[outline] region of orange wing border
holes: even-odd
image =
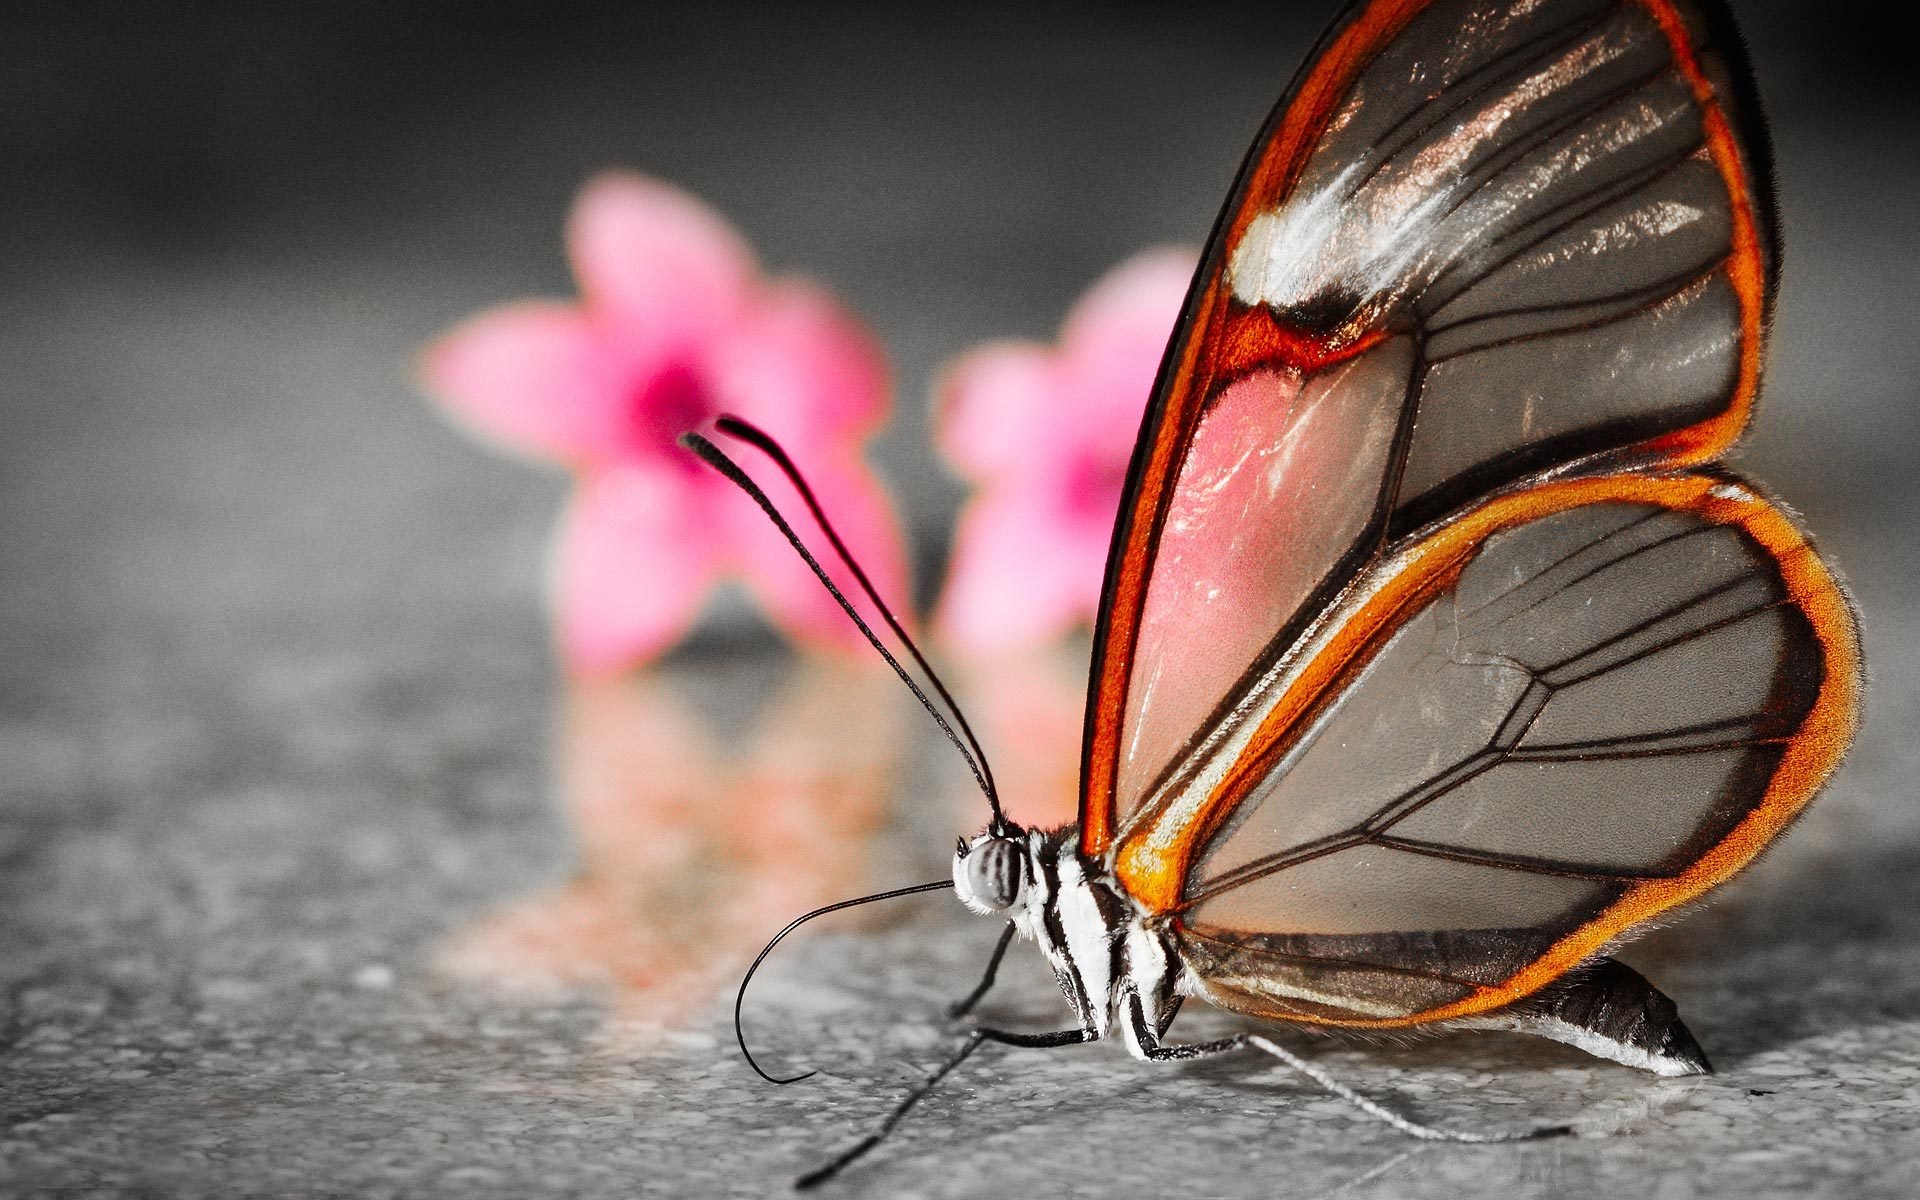
[[[1295,667],[1280,697],[1218,785],[1206,795],[1164,797],[1115,848],[1114,864],[1117,880],[1143,908],[1177,923],[1192,857],[1327,704],[1332,703],[1409,614],[1453,584],[1487,539],[1505,529],[1587,504],[1625,501],[1689,512],[1715,524],[1736,525],[1774,559],[1789,597],[1808,619],[1823,653],[1823,676],[1815,703],[1792,738],[1759,804],[1720,841],[1676,876],[1639,881],[1601,913],[1556,941],[1545,953],[1506,979],[1440,1008],[1396,1018],[1321,1020],[1276,1011],[1273,1018],[1358,1028],[1394,1028],[1486,1013],[1524,998],[1606,948],[1629,929],[1700,895],[1748,865],[1792,822],[1839,765],[1857,727],[1863,679],[1856,617],[1843,589],[1793,519],[1747,484],[1724,473],[1662,475],[1619,474],[1536,485],[1501,495],[1432,532],[1381,569],[1381,577],[1316,638],[1311,656]]]
[[[1083,738],[1079,827],[1081,853],[1097,858],[1111,852],[1117,833],[1113,810],[1127,693],[1154,554],[1180,462],[1206,402],[1223,376],[1248,366],[1223,278],[1227,255],[1256,214],[1283,201],[1293,189],[1315,144],[1358,74],[1433,0],[1356,0],[1325,31],[1255,140],[1213,230],[1147,406],[1113,532],[1095,633]],[[1669,468],[1705,465],[1720,457],[1738,439],[1751,417],[1760,381],[1778,261],[1770,144],[1740,37],[1720,0],[1699,0],[1688,6],[1708,28],[1729,76],[1718,88],[1704,66],[1687,14],[1674,0],[1633,0],[1649,12],[1671,44],[1674,61],[1701,107],[1711,155],[1728,188],[1734,225],[1729,274],[1740,305],[1741,355],[1735,388],[1724,411],[1622,453],[1616,459]],[[1318,362],[1316,349],[1282,337],[1267,349],[1303,366]]]

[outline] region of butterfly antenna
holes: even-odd
[[[985,751],[951,692],[880,594],[837,532],[807,481],[778,442],[763,430],[732,414],[720,414],[715,423],[718,430],[755,447],[773,461],[795,488],[823,532],[864,593],[928,679],[935,692],[946,705],[977,761],[997,823],[1000,815],[996,784]]]
[[[982,747],[953,696],[847,548],[801,473],[778,443],[760,429],[737,417],[723,414],[715,423],[716,429],[756,448],[769,457],[791,482],[858,585],[922,671],[954,719],[951,723],[843,593],[763,490],[727,454],[698,432],[684,433],[679,442],[749,495],[761,508],[867,640],[903,682],[966,761],[991,810],[993,830],[1003,833],[1009,826],[1000,805],[996,785]]]
[[[888,899],[953,887],[951,879],[902,888],[830,904],[809,912],[789,922],[763,948],[745,973],[737,991],[734,1012],[736,1039],[742,1054],[751,1068],[764,1079],[774,1084],[789,1084],[810,1077],[814,1072],[808,1071],[798,1075],[782,1078],[775,1077],[761,1067],[748,1048],[742,1027],[742,1009],[748,985],[762,963],[782,940],[801,925],[817,917],[847,908]]]

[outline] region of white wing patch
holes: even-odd
[[[1357,205],[1350,187],[1361,166],[1355,163],[1319,191],[1254,218],[1230,257],[1228,272],[1235,298],[1244,304],[1283,308],[1302,304],[1318,296],[1339,293],[1360,300],[1401,292],[1423,258],[1432,250],[1435,224],[1446,208],[1452,190],[1443,186],[1419,195],[1410,188],[1393,189],[1377,197],[1378,203]]]

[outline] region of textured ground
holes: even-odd
[[[986,335],[1044,333],[1078,287],[1130,249],[1204,228],[1246,128],[1208,115],[1264,106],[1305,32],[1169,34],[1141,20],[1092,36],[1061,19],[1033,34],[837,30],[794,67],[790,30],[758,27],[725,74],[711,45],[569,56],[531,35],[467,76],[428,75],[420,91],[311,66],[312,29],[223,96],[290,117],[271,134],[219,122],[125,177],[55,153],[103,105],[132,122],[100,163],[175,144],[162,100],[59,65],[80,41],[0,39],[51,54],[45,88],[87,88],[90,106],[8,108],[7,153],[37,165],[4,211],[35,235],[11,249],[0,314],[0,1192],[767,1195],[859,1134],[951,1044],[939,1007],[969,987],[994,934],[936,895],[791,943],[749,1003],[752,1036],[770,1064],[819,1068],[806,1083],[772,1089],[739,1062],[718,990],[786,915],[862,888],[937,878],[953,833],[977,820],[943,751],[871,677],[785,662],[730,610],[663,674],[590,694],[555,687],[535,575],[561,482],[485,456],[435,420],[408,391],[407,358],[421,339],[482,302],[566,287],[554,250],[560,206],[586,169],[619,161],[683,177],[738,215],[781,265],[808,264],[870,315],[899,356],[905,413],[884,460],[932,546],[953,496],[915,440],[932,363]],[[1346,1081],[1435,1123],[1482,1128],[1568,1120],[1581,1137],[1508,1148],[1421,1147],[1259,1061],[1151,1069],[1108,1047],[981,1056],[840,1186],[840,1195],[1909,1196],[1920,1149],[1920,558],[1914,510],[1915,404],[1911,133],[1854,120],[1835,48],[1773,16],[1754,39],[1777,117],[1791,246],[1768,405],[1743,464],[1798,504],[1857,587],[1874,675],[1869,725],[1839,782],[1772,856],[1710,906],[1624,955],[1675,996],[1721,1073],[1664,1083],[1551,1046],[1493,1034],[1373,1048],[1294,1041]],[[1010,962],[994,1018],[1043,1029],[1064,1015],[1030,953]],[[152,62],[227,63],[226,54],[177,40]],[[1222,1019],[1194,1012],[1176,1029],[1202,1036]],[[756,84],[738,64],[788,64]],[[147,62],[135,37],[111,63]]]

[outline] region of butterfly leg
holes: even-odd
[[[1160,1038],[1164,1039],[1173,1021],[1176,1017],[1184,1004],[1186,997],[1175,995],[1161,1013],[1157,1022],[1157,1030]]]
[[[987,964],[982,979],[967,996],[949,1007],[948,1016],[953,1019],[957,1019],[969,1013],[989,991],[994,984],[1000,964],[1017,932],[1015,924],[1009,920],[1005,926]]]
[[[1098,1040],[1097,1031],[1084,1028],[1037,1034],[983,1028],[974,1030],[954,1053],[920,1085],[908,1093],[872,1133],[830,1162],[797,1180],[794,1187],[799,1190],[808,1190],[830,1179],[877,1146],[921,1099],[985,1043],[990,1042],[1025,1048],[1052,1048],[1082,1044]]]
[[[1700,1045],[1679,1018],[1676,1004],[1639,974],[1618,961],[1603,956],[1515,1008],[1472,1023],[1480,1027],[1511,1029],[1567,1043],[1597,1056],[1666,1076],[1679,1076],[1711,1073],[1711,1067]]]
[[[1268,1054],[1346,1102],[1407,1135],[1425,1140],[1476,1143],[1519,1141],[1566,1135],[1572,1132],[1567,1126],[1542,1127],[1513,1133],[1455,1132],[1417,1123],[1385,1107],[1332,1078],[1328,1073],[1260,1034],[1242,1034],[1207,1042],[1168,1045],[1161,1041],[1164,1025],[1157,1031],[1137,993],[1128,996],[1127,1013],[1133,1037],[1143,1058],[1159,1062],[1184,1061],[1252,1049]]]

